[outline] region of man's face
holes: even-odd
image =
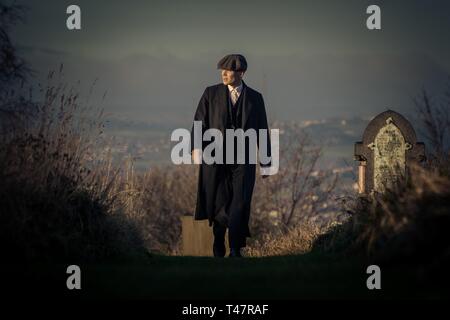
[[[244,72],[240,71],[234,71],[221,69],[222,80],[224,85],[230,85],[234,86],[239,85],[242,79]]]

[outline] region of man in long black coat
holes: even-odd
[[[246,247],[246,237],[250,237],[249,222],[252,195],[255,182],[255,175],[256,163],[250,163],[248,153],[255,152],[249,144],[249,140],[245,140],[245,164],[236,163],[236,145],[234,155],[234,164],[226,163],[225,143],[226,139],[226,129],[253,129],[258,133],[260,129],[266,129],[268,134],[265,145],[268,157],[270,157],[270,137],[265,107],[262,95],[245,84],[242,79],[247,67],[247,62],[242,55],[226,55],[217,65],[221,72],[223,83],[212,86],[206,88],[200,100],[193,121],[201,121],[202,135],[208,129],[219,129],[224,139],[224,159],[223,164],[216,163],[208,164],[201,160],[201,154],[208,143],[202,141],[201,146],[202,150],[194,145],[194,125],[191,134],[191,150],[195,164],[200,164],[195,219],[200,220],[208,219],[213,228],[214,238],[214,256],[222,258],[225,254],[225,233],[228,226],[230,257],[241,257],[240,247]],[[266,165],[260,162],[263,178],[269,176],[263,173],[270,165],[270,160]],[[259,140],[258,135],[257,144],[260,149]]]

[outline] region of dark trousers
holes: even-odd
[[[230,193],[228,201],[225,211],[227,216],[227,221],[226,223],[215,221],[213,225],[214,241],[214,246],[221,248],[224,244],[226,230],[228,226],[228,239],[230,248],[240,248],[246,246],[246,237],[245,233],[246,229],[246,222],[243,214],[245,205],[244,194],[244,165],[236,164],[231,165],[226,165],[226,178],[229,179]]]

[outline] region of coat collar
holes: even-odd
[[[229,85],[227,86],[230,93],[231,92],[234,90],[236,90],[240,96],[241,92],[242,94],[243,85],[244,87],[243,80],[240,85],[237,87],[233,88],[233,87]]]

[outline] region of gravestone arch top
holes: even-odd
[[[370,121],[363,134],[362,141],[355,143],[355,160],[359,161],[359,175],[358,184],[360,193],[365,194],[375,191],[382,192],[386,186],[395,181],[398,177],[407,175],[409,166],[414,162],[419,163],[425,159],[425,147],[423,143],[417,142],[417,138],[414,129],[408,120],[400,114],[392,110],[388,110],[381,113]]]

